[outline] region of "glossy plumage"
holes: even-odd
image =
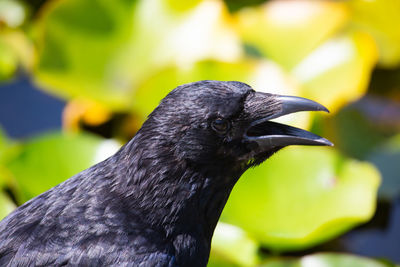
[[[283,146],[267,146],[243,139],[251,123],[259,119],[282,111],[282,105],[274,95],[257,93],[246,84],[235,82],[203,81],[178,87],[170,93],[150,115],[136,135],[112,157],[77,174],[66,181],[22,205],[0,223],[0,266],[199,266],[206,266],[208,259],[212,235],[222,210],[235,183],[246,169],[263,161]],[[211,125],[225,120],[229,127],[217,130]],[[313,136],[306,137],[318,145],[323,142]],[[259,129],[252,131],[258,134]]]

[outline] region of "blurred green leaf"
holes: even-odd
[[[11,158],[17,153],[18,149],[6,135],[3,131],[1,127],[0,128],[0,192],[4,187],[8,186],[12,186],[13,181],[12,176],[9,171],[4,165],[4,164],[7,160]]]
[[[260,266],[265,267],[389,267],[393,265],[367,258],[353,255],[346,254],[332,253],[318,253],[320,254],[308,255],[303,257],[297,260],[293,259],[273,259]]]
[[[207,267],[239,267],[239,265],[228,262],[221,259],[212,258],[214,257],[211,254],[209,261],[207,265]]]
[[[22,203],[39,194],[62,182],[73,175],[87,168],[115,152],[118,145],[114,144],[104,143],[103,139],[87,134],[71,135],[59,133],[51,133],[32,139],[21,145],[19,154],[9,162],[6,165],[16,180],[18,188],[17,200]]]
[[[293,147],[284,149],[261,166],[246,172],[239,181],[235,187],[221,217],[223,221],[239,226],[265,245],[274,250],[289,250],[305,248],[333,237],[349,229],[355,225],[370,219],[375,210],[376,194],[380,178],[379,173],[371,164],[355,161],[340,155],[333,149],[326,148]]]
[[[332,35],[345,24],[348,18],[348,11],[343,3],[339,2],[325,1],[271,1],[263,5],[241,10],[237,15],[237,28],[244,42],[249,43],[255,46],[268,58],[270,58],[283,66],[288,70],[294,66],[313,49]]]
[[[165,0],[171,9],[174,9],[178,11],[178,12],[185,11],[186,11],[193,8],[197,5],[204,0],[190,0],[186,1],[176,0]]]
[[[243,230],[238,227],[221,222],[219,222],[215,230],[212,241],[211,256],[210,261],[215,262],[222,262],[224,261],[237,264],[241,266],[253,266],[259,262],[258,255],[258,246],[257,242],[248,236]]]
[[[1,150],[1,149],[5,147],[7,143],[7,139],[6,135],[3,130],[0,124],[0,152]]]
[[[125,75],[124,70],[136,62],[128,62],[124,65],[115,61],[117,57],[126,52],[126,48],[130,43],[132,32],[132,15],[135,1],[118,0],[110,1],[95,0],[93,1],[68,0],[64,1],[55,1],[50,5],[45,5],[39,18],[34,25],[34,34],[38,47],[38,59],[34,71],[34,78],[40,85],[54,93],[65,97],[82,96],[117,106],[126,104],[129,99],[130,81]]]
[[[394,67],[400,63],[400,20],[399,15],[400,5],[400,1],[396,0],[375,1],[363,0],[353,0],[348,2],[352,12],[351,20],[354,27],[364,30],[372,35],[378,46],[379,50],[379,62],[382,66],[389,67]]]
[[[2,37],[0,34],[0,82],[4,80],[10,79],[13,76],[17,69],[18,63],[17,57],[12,49],[2,41]]]
[[[173,6],[174,1],[154,0],[129,1],[123,0],[111,1],[97,0],[91,1],[67,0],[55,3],[43,11],[43,15],[36,25],[36,38],[39,45],[38,63],[35,70],[35,80],[44,88],[64,97],[82,97],[105,103],[115,109],[129,109],[133,100],[136,87],[164,68],[176,66],[189,69],[197,60],[214,58],[230,61],[239,56],[241,52],[239,42],[234,33],[228,26],[227,13],[221,1],[191,1],[180,8]]]
[[[374,67],[377,59],[377,51],[374,41],[369,35],[358,32],[352,32],[329,40],[321,45],[313,51],[292,70],[293,75],[301,82],[303,86],[301,92],[302,96],[313,99],[329,107],[331,111],[335,112],[342,106],[347,103],[355,100],[365,94],[373,67]]]
[[[21,1],[15,0],[0,0],[0,82],[12,78],[17,70],[19,64],[27,67],[33,56],[33,51],[29,48],[27,35],[20,30],[27,17],[27,8]]]
[[[11,201],[7,195],[2,191],[0,191],[0,220],[4,218],[6,216],[12,211],[16,208],[15,204]]]
[[[36,54],[34,48],[32,41],[26,33],[19,29],[6,29],[0,33],[0,54],[5,53],[6,57],[12,57],[12,68],[13,72],[17,69],[18,65],[20,65],[25,68],[26,71],[31,71],[34,59]],[[10,63],[11,62],[10,58],[9,61],[5,61]]]
[[[8,141],[6,136],[1,127],[0,128],[0,220],[2,219],[16,207],[15,205],[2,189],[9,183],[8,171],[4,168],[3,163],[5,159],[4,155],[6,152]]]

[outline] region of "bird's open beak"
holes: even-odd
[[[281,147],[291,145],[306,145],[329,146],[333,146],[333,144],[328,140],[305,130],[282,124],[269,121],[272,119],[288,114],[301,111],[321,111],[330,112],[324,106],[314,101],[300,97],[288,96],[274,95],[257,92],[252,98],[246,101],[247,108],[249,112],[255,115],[246,132],[244,138],[246,141],[255,142],[259,145],[261,149],[267,149],[273,147]]]

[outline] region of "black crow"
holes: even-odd
[[[298,111],[328,111],[321,105],[308,99],[256,92],[249,86],[241,82],[202,81],[179,86],[168,94],[150,115],[136,135],[113,156],[81,172],[55,187],[29,201],[14,211],[0,223],[0,266],[207,266],[212,235],[223,208],[234,185],[245,170],[262,162],[283,147],[290,145],[332,145],[329,141],[307,131],[269,121],[274,118]]]

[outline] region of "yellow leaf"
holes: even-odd
[[[371,73],[374,67],[378,57],[377,49],[374,41],[370,35],[360,32],[352,32],[329,40],[318,47],[297,65],[292,71],[293,74],[303,86],[301,91],[303,96],[317,101],[328,107],[331,111],[335,112],[343,105],[360,97],[366,92]]]
[[[249,9],[244,9],[237,14],[237,27],[241,36],[245,42],[255,45],[265,56],[274,60],[286,68],[290,69],[314,48],[334,33],[346,23],[348,18],[348,11],[345,5],[340,2],[324,1],[291,0],[293,1],[270,1],[264,5]]]

